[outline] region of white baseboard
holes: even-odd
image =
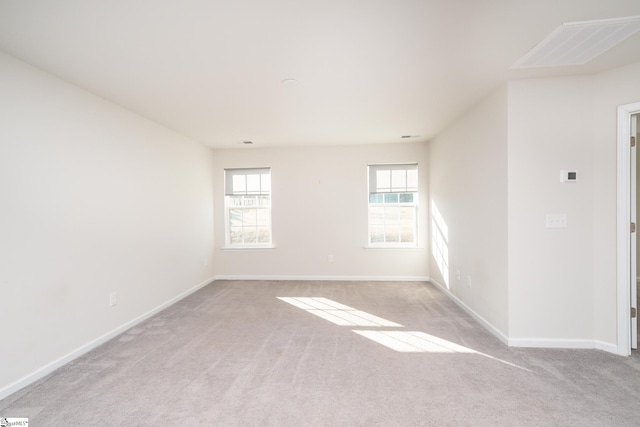
[[[449,291],[448,289],[432,279],[431,282],[439,288],[460,307],[468,313],[490,332],[506,345],[513,347],[546,348],[585,349],[596,349],[615,354],[620,354],[617,345],[597,340],[569,339],[537,338],[510,338],[504,334],[470,308]]]
[[[509,345],[509,340],[507,336],[501,331],[477,313],[469,307],[463,302],[454,295],[445,287],[436,281],[431,278],[430,282],[437,286],[441,290],[453,301],[461,308],[470,315],[492,334],[498,338],[502,342],[506,345]]]
[[[277,281],[333,281],[426,281],[430,281],[429,276],[292,276],[288,275],[280,276],[265,276],[257,275],[253,276],[237,275],[220,275],[215,276],[215,280],[235,280],[258,281],[266,281],[270,280]]]
[[[624,356],[628,356],[628,354],[626,353],[621,353],[619,347],[615,344],[603,342],[603,341],[596,340],[594,341],[595,347],[593,348],[597,349],[610,353]]]
[[[551,348],[574,349],[596,349],[605,351],[614,354],[618,354],[618,347],[614,344],[604,342],[596,340],[580,339],[567,339],[545,338],[509,338],[509,346],[516,347],[539,348]]]
[[[516,347],[539,348],[554,348],[577,349],[595,349],[595,343],[593,340],[571,339],[540,338],[539,338],[509,338],[509,346]]]
[[[145,313],[117,328],[105,334],[50,363],[40,368],[34,372],[8,385],[0,390],[0,400],[1,400],[42,378],[57,369],[122,333],[184,298],[212,282],[214,279],[213,277],[204,281],[162,304]]]

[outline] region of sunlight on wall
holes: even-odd
[[[449,270],[448,247],[448,227],[434,201],[432,199],[431,204],[431,227],[432,253],[447,288],[449,288]]]
[[[516,368],[528,371],[529,370],[508,362],[426,333],[418,331],[409,331],[387,328],[404,328],[399,324],[367,313],[322,297],[276,297],[280,300],[331,322],[338,326],[386,328],[375,330],[352,329],[352,332],[395,351],[405,353],[441,353],[476,354]]]

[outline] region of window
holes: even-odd
[[[417,163],[412,164],[391,164],[369,165],[368,169],[369,179],[369,246],[401,246],[417,246],[417,220],[418,176]]]
[[[269,246],[272,242],[271,219],[271,191],[270,168],[257,168],[253,169],[225,169],[225,194],[226,242],[228,246],[239,246],[250,247]]]

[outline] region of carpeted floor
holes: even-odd
[[[640,426],[640,356],[625,358],[594,350],[509,349],[484,330],[431,284],[412,282],[265,282],[217,281],[30,386],[0,401],[0,417],[29,417],[30,426],[158,425],[271,426]]]

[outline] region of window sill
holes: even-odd
[[[364,250],[371,250],[375,251],[379,250],[406,251],[413,251],[424,250],[424,246],[364,246]]]
[[[227,246],[220,248],[221,250],[226,251],[251,251],[272,250],[276,248],[276,247],[272,245],[262,245],[258,246]]]

